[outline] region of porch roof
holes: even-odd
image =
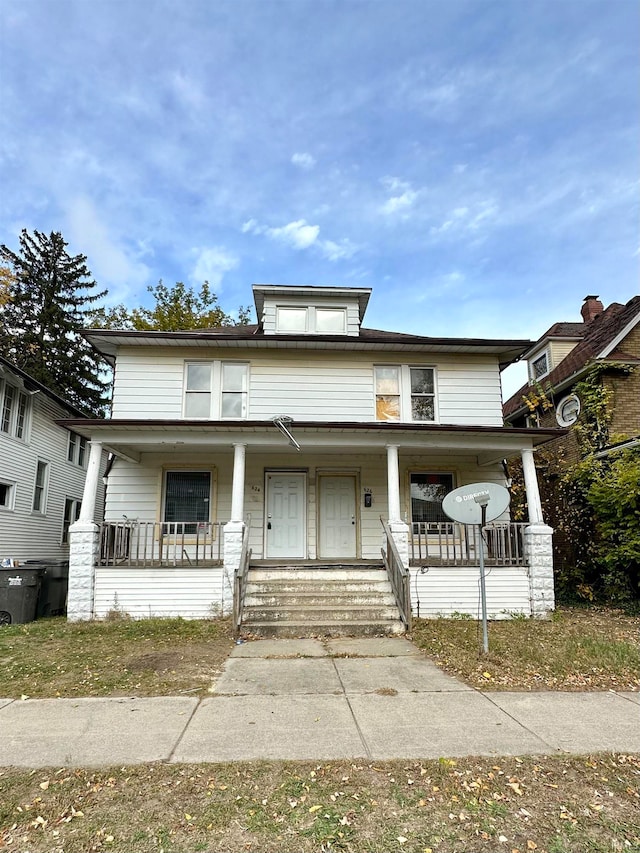
[[[290,427],[301,446],[301,453],[382,452],[388,444],[396,445],[402,450],[445,453],[449,455],[468,453],[478,455],[480,464],[489,464],[505,457],[537,446],[567,433],[566,429],[531,429],[495,426],[444,424],[296,421]],[[57,422],[92,440],[102,442],[107,450],[136,462],[144,452],[186,452],[190,450],[228,450],[236,443],[245,443],[248,451],[273,452],[294,451],[272,421],[229,421],[122,419],[68,419]]]

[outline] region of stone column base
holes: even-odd
[[[405,522],[399,521],[389,521],[388,525],[391,531],[392,537],[402,562],[405,567],[409,567],[409,527]],[[386,548],[386,536],[382,546]]]
[[[245,523],[231,521],[224,525],[223,571],[223,586],[222,605],[224,614],[230,614],[233,608],[234,576],[240,565],[244,532],[246,528]]]
[[[94,600],[95,568],[99,559],[99,547],[98,526],[91,522],[84,522],[78,521],[71,525],[69,530],[70,542],[69,567],[69,581],[67,603],[67,615],[68,621],[75,621],[92,620],[94,612]]]
[[[553,529],[545,524],[532,524],[524,529],[525,552],[527,560],[529,575],[531,610],[532,616],[536,618],[546,618],[555,608],[552,539]]]

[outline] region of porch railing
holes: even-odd
[[[460,524],[456,522],[418,522],[411,525],[410,547],[411,551],[411,563],[448,566],[466,566],[478,564],[480,548],[484,548],[485,564],[495,566],[526,566],[524,543],[524,530],[529,523],[498,522],[486,525],[481,538],[479,526]]]
[[[223,522],[152,522],[132,520],[105,522],[99,525],[100,564],[104,566],[115,566],[122,565],[147,567],[160,566],[184,567],[222,564],[223,555]]]
[[[243,533],[243,539],[239,565],[234,574],[233,615],[233,626],[234,636],[238,637],[241,631],[244,606],[250,561],[252,553],[248,546],[249,536],[249,526],[246,526]]]
[[[408,568],[403,565],[390,529],[382,516],[380,519],[385,533],[386,544],[381,550],[383,560],[391,585],[401,617],[407,631],[411,630],[410,574]]]

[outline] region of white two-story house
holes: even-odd
[[[117,607],[133,615],[179,615],[198,618],[243,607],[246,578],[266,567],[294,573],[302,585],[321,569],[337,578],[380,565],[382,548],[400,607],[410,594],[414,614],[478,613],[478,533],[448,520],[441,508],[443,496],[458,486],[480,482],[505,483],[504,458],[522,453],[531,518],[526,524],[511,524],[506,513],[485,536],[488,608],[494,618],[516,612],[541,615],[553,608],[551,532],[542,519],[532,454],[536,445],[558,435],[558,430],[511,429],[503,426],[500,372],[531,346],[529,341],[426,337],[368,329],[362,325],[371,290],[362,288],[257,285],[253,288],[258,324],[202,331],[156,332],[105,330],[86,332],[87,339],[116,365],[111,419],[64,423],[91,441],[90,465],[80,521],[73,528],[69,610],[71,619],[100,617]],[[104,525],[90,523],[99,456],[106,449],[114,456],[108,479]],[[270,602],[272,618],[278,616],[278,600]]]
[[[30,560],[66,560],[69,553],[69,527],[79,518],[89,454],[86,430],[82,434],[59,425],[58,420],[70,417],[81,422],[87,420],[80,411],[0,355],[0,559],[17,564]],[[96,486],[95,519],[102,520],[104,488],[100,481]],[[105,459],[100,459],[100,470],[104,470]]]

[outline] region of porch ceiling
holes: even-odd
[[[290,428],[301,447],[301,454],[295,451],[271,421],[252,422],[240,421],[213,422],[174,420],[85,420],[76,419],[58,422],[91,440],[102,442],[107,449],[122,457],[137,461],[142,453],[229,450],[237,443],[246,444],[247,453],[255,452],[291,453],[293,459],[299,459],[307,453],[383,453],[387,445],[397,445],[400,451],[435,453],[446,455],[468,454],[477,455],[480,464],[488,464],[566,434],[564,429],[530,429],[432,424],[294,422]]]

